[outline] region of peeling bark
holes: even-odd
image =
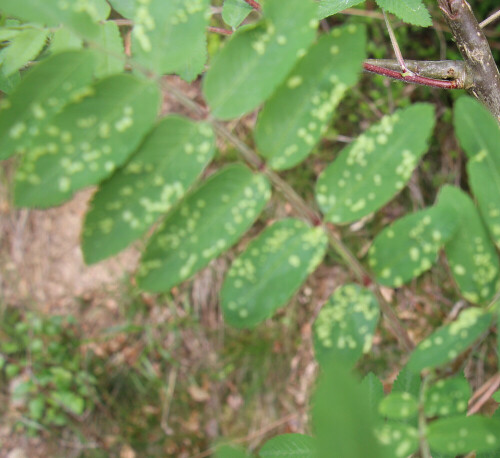
[[[469,93],[483,103],[500,123],[500,74],[487,40],[467,1],[463,0],[437,0],[449,26],[464,60],[470,80],[469,81],[470,86],[465,87]]]

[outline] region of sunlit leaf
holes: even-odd
[[[455,321],[447,325],[441,327],[420,343],[411,355],[408,364],[408,368],[416,373],[426,368],[433,368],[451,361],[464,351],[484,332],[488,329],[492,320],[492,315],[477,308],[470,308],[463,311]]]
[[[72,99],[77,96],[92,79],[95,55],[87,51],[71,51],[57,54],[44,60],[28,71],[21,81],[7,99],[1,101],[0,120],[0,159],[5,159],[17,152],[23,152],[33,139],[37,137],[53,116],[58,112]]]
[[[442,453],[447,453],[455,455],[464,454],[474,451],[479,452],[485,452],[500,449],[500,419],[483,417],[477,415],[465,417],[464,416],[441,419],[428,424],[427,439],[432,449]]]
[[[135,60],[142,65],[160,74],[171,73],[176,73],[183,70],[194,59],[199,62],[199,49],[205,45],[206,35],[206,29],[208,22],[209,0],[152,0],[147,2],[142,2],[137,5],[133,18],[134,22],[132,33],[132,50]],[[202,72],[204,63],[203,61],[197,73]]]
[[[234,29],[237,28],[250,13],[253,9],[250,5],[243,0],[225,0],[224,3],[222,13],[222,19],[229,25]]]
[[[365,0],[320,0],[318,8],[318,17],[321,19],[335,14],[346,9],[361,3]]]
[[[259,152],[264,157],[271,168],[280,170],[292,167],[307,157],[324,133],[338,104],[349,87],[355,84],[359,76],[362,63],[365,57],[365,29],[354,25],[343,27],[335,27],[331,34],[323,35],[308,51],[265,105],[259,116],[255,131],[255,138]]]
[[[314,324],[314,345],[316,358],[322,365],[333,358],[339,358],[352,365],[357,361],[362,354],[370,351],[374,333],[379,317],[379,306],[377,300],[371,291],[354,284],[349,284],[340,287],[335,291],[321,310]]]
[[[124,17],[127,18],[132,19],[134,15],[136,4],[136,0],[108,0],[112,7]]]
[[[394,392],[386,396],[380,403],[379,408],[379,413],[383,416],[395,420],[402,420],[411,418],[416,416],[418,411],[418,400],[408,392]]]
[[[99,78],[122,72],[124,67],[125,58],[123,42],[118,27],[114,22],[109,21],[100,25],[99,34],[94,41],[99,48],[99,52],[97,56],[95,75]]]
[[[205,124],[198,124],[178,116],[171,116],[163,119],[152,132],[127,164],[101,185],[91,202],[84,224],[82,234],[82,249],[86,263],[94,263],[117,253],[143,234],[159,217],[167,213],[182,197],[213,157],[214,149],[214,137],[211,128]]]
[[[426,27],[432,25],[432,21],[429,12],[424,4],[422,0],[376,0],[377,4],[382,8],[395,15],[405,22],[415,25]]]
[[[437,259],[438,253],[446,241],[452,237],[458,226],[458,220],[453,210],[444,206],[435,206],[406,216],[396,221],[377,235],[374,242],[369,251],[369,264],[381,284],[396,287],[400,286],[430,269]]]
[[[379,209],[392,199],[408,182],[422,155],[427,151],[429,138],[435,123],[433,106],[426,104],[414,104],[408,108],[400,110],[383,118],[380,122],[361,135],[342,151],[335,161],[323,171],[318,180],[316,188],[316,199],[327,220],[336,223],[346,224],[360,219]]]
[[[162,292],[166,291],[188,278],[207,265],[213,259],[231,247],[249,228],[258,216],[270,197],[270,189],[269,184],[263,175],[253,173],[243,165],[229,165],[212,176],[185,199],[166,219],[150,241],[142,258],[138,274],[139,285],[146,290]]]
[[[266,442],[259,451],[259,457],[264,458],[272,457],[305,458],[317,458],[317,449],[316,440],[312,437],[301,434],[285,434],[274,437]]]
[[[85,92],[80,100],[74,102],[53,118],[33,141],[33,145],[23,159],[16,173],[15,201],[18,206],[39,207],[46,207],[59,204],[72,197],[75,191],[89,185],[95,184],[112,174],[115,169],[122,165],[136,148],[153,124],[157,115],[159,96],[157,86],[147,81],[123,74],[109,77],[99,81]]]
[[[264,19],[255,25],[240,28],[228,41],[214,60],[205,78],[203,87],[204,95],[215,116],[222,119],[236,118],[255,109],[268,98],[289,72],[298,58],[303,56],[316,35],[317,22],[314,18],[316,14],[316,4],[311,0],[287,0],[287,7],[283,8],[282,0],[267,0],[263,6]]]
[[[453,377],[439,380],[431,386],[425,391],[424,408],[427,417],[444,417],[453,415],[466,414],[469,399],[471,395],[471,389],[468,382],[462,373]]]
[[[445,243],[445,251],[452,274],[462,294],[470,303],[484,303],[490,300],[500,288],[499,272],[500,268],[498,256],[494,245],[490,239],[479,214],[473,202],[467,194],[452,186],[444,186],[439,195],[439,206],[446,206],[454,209],[459,219],[459,224],[452,238]]]
[[[252,327],[270,317],[280,307],[286,304],[312,271],[314,271],[325,255],[327,244],[327,237],[321,227],[313,228],[302,221],[294,219],[285,219],[275,223],[266,229],[248,245],[246,249],[233,263],[228,272],[221,291],[221,304],[226,322],[237,327]]]
[[[462,97],[455,103],[455,130],[462,146],[467,154],[469,160],[467,166],[470,186],[475,197],[480,211],[487,226],[497,246],[500,247],[500,200],[491,197],[500,195],[500,132],[497,121],[480,103],[470,97]]]

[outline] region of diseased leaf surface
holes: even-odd
[[[327,244],[327,237],[321,227],[312,228],[302,221],[294,219],[285,219],[275,223],[266,229],[248,245],[246,249],[233,263],[228,272],[221,291],[221,304],[226,322],[234,326],[244,328],[253,327],[271,316],[280,307],[285,305],[302,284],[310,273],[314,271],[325,255]]]
[[[383,416],[395,420],[405,420],[416,416],[418,411],[418,401],[414,396],[407,392],[395,392],[387,395],[380,403],[379,408],[379,413]]]
[[[450,208],[443,206],[435,206],[406,216],[398,220],[381,232],[376,238],[369,251],[369,264],[381,284],[394,287],[399,287],[410,280],[417,277],[431,268],[437,258],[439,250],[443,247],[444,243],[452,237],[458,226],[458,222],[455,212]]]
[[[86,263],[94,263],[119,252],[144,233],[160,217],[168,212],[183,196],[213,157],[214,149],[214,134],[207,124],[198,124],[178,116],[170,116],[163,119],[154,129],[128,163],[102,184],[92,199],[85,220],[82,233],[82,249]]]
[[[59,204],[67,200],[78,190],[89,185],[96,184],[111,174],[117,168],[123,164],[139,144],[156,119],[159,102],[159,94],[156,85],[145,80],[124,74],[109,77],[101,80],[81,94],[81,99],[68,106],[53,119],[33,141],[33,145],[24,156],[16,174],[15,193],[15,202],[17,206],[36,207],[46,207]]]
[[[352,24],[345,27],[336,27],[330,34],[322,36],[308,51],[265,105],[259,116],[254,134],[259,153],[267,159],[267,163],[271,168],[279,170],[287,169],[297,164],[309,155],[325,131],[335,110],[348,88],[355,84],[358,79],[362,63],[365,57],[365,47],[366,37],[364,28]]]
[[[373,335],[379,318],[379,304],[371,291],[354,284],[349,284],[340,287],[335,291],[321,310],[314,324],[314,345],[316,358],[320,364],[324,364],[333,358],[342,360],[352,365],[357,361],[362,354],[368,352],[371,348]]]
[[[213,259],[231,247],[255,221],[270,197],[270,185],[263,175],[253,173],[243,165],[230,165],[215,174],[193,192],[170,214],[150,240],[142,257],[138,273],[138,284],[146,290],[159,292],[168,290],[191,276],[207,265]]]
[[[287,0],[287,7],[283,8],[282,0],[266,0],[263,9],[264,19],[257,24],[240,28],[227,42],[224,47],[214,59],[212,64],[204,79],[203,92],[214,116],[221,119],[237,118],[253,110],[266,100],[285,78],[298,58],[304,55],[316,35],[317,23],[315,19],[317,5],[311,0]]]
[[[380,122],[361,135],[342,151],[335,161],[327,167],[319,177],[316,188],[316,199],[327,220],[334,223],[346,224],[360,219],[379,209],[392,199],[408,182],[422,155],[427,151],[429,138],[434,126],[434,108],[428,104],[414,104],[408,108],[400,110],[383,118]]]
[[[424,408],[426,416],[431,418],[436,417],[443,417],[455,415],[466,414],[469,400],[471,395],[471,389],[467,380],[462,373],[459,375],[445,379],[439,380],[431,386],[425,391]]]
[[[409,456],[418,449],[418,430],[412,426],[407,425],[403,423],[392,421],[388,421],[376,429],[376,436],[380,445],[383,449],[383,454],[384,458],[405,458]]]

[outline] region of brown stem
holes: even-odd
[[[455,39],[467,67],[467,72],[471,75],[472,85],[467,88],[468,92],[482,102],[496,118],[500,123],[500,75],[487,40],[467,1],[463,0],[438,0],[439,5]]]
[[[232,35],[233,31],[231,30],[215,27],[207,27],[207,31],[213,33],[221,34],[222,35]]]
[[[261,11],[261,6],[257,1],[253,0],[245,0],[245,2],[251,6],[253,8],[258,11]]]

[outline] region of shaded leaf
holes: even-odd
[[[379,413],[383,416],[395,420],[403,420],[415,417],[418,411],[418,403],[416,398],[407,392],[395,392],[387,395],[380,403],[379,408]]]
[[[475,303],[485,303],[492,299],[496,291],[500,289],[500,281],[499,274],[500,268],[498,256],[494,245],[491,241],[478,212],[473,202],[467,194],[452,186],[444,186],[441,191],[438,199],[439,205],[454,209],[459,220],[459,224],[452,238],[445,243],[445,251],[452,274],[463,296],[469,301]]]
[[[323,35],[308,51],[295,67],[287,78],[266,103],[259,116],[254,135],[260,154],[266,158],[270,168],[281,170],[292,167],[308,156],[325,131],[338,104],[349,87],[355,84],[358,79],[364,58],[366,37],[364,28],[353,25],[343,27],[335,27],[331,34]]]
[[[455,455],[460,454],[464,454],[472,451],[481,452],[485,452],[500,449],[500,419],[490,418],[475,415],[466,417],[465,416],[442,419],[435,421],[428,425],[427,438],[432,449],[442,453],[447,453]]]
[[[302,221],[294,219],[284,219],[267,228],[249,244],[245,251],[234,261],[228,272],[221,290],[221,304],[225,321],[233,326],[246,328],[254,326],[272,316],[277,309],[287,303],[300,287],[309,274],[313,272],[325,255],[327,244],[327,237],[321,227],[312,228]]]
[[[492,315],[477,308],[470,308],[461,312],[458,318],[453,322],[440,328],[420,343],[411,355],[408,364],[408,368],[416,373],[426,368],[433,368],[451,361],[464,351],[484,332],[488,329],[492,319]]]
[[[408,366],[404,366],[400,371],[393,384],[391,393],[400,392],[408,392],[413,396],[418,399],[420,392],[421,380],[420,373],[411,371]]]
[[[167,218],[151,239],[142,258],[138,274],[139,285],[144,289],[157,292],[166,291],[188,278],[207,265],[213,259],[231,247],[255,221],[270,197],[270,189],[269,184],[263,175],[253,173],[242,165],[230,165],[213,175],[184,200]]]
[[[88,51],[71,51],[57,54],[44,60],[28,71],[9,97],[1,102],[0,119],[0,159],[5,159],[17,152],[22,152],[40,132],[56,113],[60,111],[69,101],[78,95],[86,85],[91,82],[94,64],[94,54]],[[44,85],[39,85],[42,80]]]
[[[198,124],[178,116],[170,116],[163,119],[148,136],[138,151],[124,167],[120,169],[101,185],[91,201],[85,220],[82,233],[82,249],[86,263],[94,263],[119,252],[146,232],[159,217],[167,213],[182,197],[213,157],[214,149],[214,134],[207,124]]]
[[[429,12],[424,4],[421,0],[376,0],[377,4],[382,8],[395,15],[399,18],[408,23],[424,27],[432,25],[432,21]]]
[[[456,134],[469,159],[467,166],[470,186],[475,197],[480,211],[489,230],[497,246],[500,247],[500,200],[491,198],[500,194],[500,132],[497,121],[478,101],[468,97],[462,97],[455,104],[454,121]]]
[[[136,0],[108,0],[112,7],[124,17],[127,18],[132,19],[134,15],[136,3]]]
[[[248,458],[251,456],[243,447],[232,445],[221,445],[216,448],[215,453],[215,458]]]
[[[318,8],[318,15],[319,19],[322,19],[340,12],[346,9],[356,5],[364,2],[364,0],[320,0]]]
[[[124,48],[122,39],[117,24],[113,22],[109,21],[100,25],[99,34],[94,41],[97,45],[100,51],[97,55],[97,59],[95,73],[96,77],[100,78],[117,73],[121,73],[123,71],[125,60]]]
[[[445,379],[439,380],[427,389],[425,393],[424,406],[425,413],[427,417],[444,417],[453,415],[464,414],[467,412],[468,404],[471,394],[471,389],[468,382],[462,373],[459,375]]]
[[[170,0],[166,2],[162,0],[153,0],[137,5],[134,15],[134,27],[132,31],[132,50],[135,60],[142,65],[160,74],[171,73],[176,73],[185,69],[193,60],[199,64],[199,49],[205,45],[209,4],[209,0]],[[201,67],[197,69],[198,74],[203,70],[204,60]]]
[[[58,29],[53,32],[52,37],[50,43],[50,52],[55,53],[75,49],[81,49],[83,46],[83,40],[76,34],[70,29],[62,27]],[[96,54],[96,60],[97,58],[97,52]]]
[[[444,243],[452,237],[458,226],[458,220],[454,210],[444,206],[434,206],[406,216],[396,221],[377,235],[369,251],[369,264],[376,276],[379,283],[389,286],[398,287],[430,269],[437,259],[439,250],[443,247]]]
[[[370,372],[363,379],[361,383],[363,390],[367,393],[369,400],[369,404],[371,408],[374,417],[376,417],[378,413],[378,407],[381,401],[384,397],[384,388],[382,383],[378,377],[374,373]]]
[[[429,138],[434,126],[434,108],[427,104],[414,104],[408,108],[397,111],[393,114],[385,117],[377,124],[361,135],[342,151],[335,161],[325,169],[319,178],[316,188],[316,199],[327,220],[331,222],[345,224],[361,219],[379,209],[392,199],[408,182],[422,155],[427,151]]]
[[[317,23],[315,19],[316,5],[312,0],[287,0],[287,8],[283,8],[282,0],[266,0],[263,9],[264,19],[255,25],[240,28],[228,41],[216,57],[204,80],[203,91],[206,99],[215,117],[223,119],[236,118],[253,110],[268,98],[289,72],[298,58],[303,56],[316,35]]]
[[[229,25],[234,29],[238,27],[248,15],[252,12],[253,8],[247,3],[243,0],[225,0],[222,11],[222,19]]]
[[[4,75],[0,66],[0,91],[6,94],[10,94],[14,89],[21,79],[19,73],[20,72],[15,72],[8,76]],[[0,155],[1,157],[1,150]]]
[[[143,137],[155,121],[159,102],[159,94],[156,85],[145,80],[124,74],[109,77],[99,81],[84,94],[81,99],[68,106],[51,120],[50,124],[34,139],[33,145],[23,159],[16,173],[15,196],[16,205],[32,207],[46,207],[59,204],[70,198],[78,189],[97,183],[111,174],[115,169],[123,164],[140,143]]]
[[[314,344],[316,359],[323,365],[332,358],[341,359],[351,365],[355,363],[363,353],[370,351],[374,333],[380,314],[377,300],[371,291],[354,284],[349,284],[337,288],[326,304],[322,308],[314,324]]]
[[[301,434],[284,434],[274,437],[266,442],[259,451],[259,457],[282,457],[305,458],[315,458],[317,451],[316,440],[312,437]]]
[[[377,439],[383,450],[383,454],[384,458],[405,458],[409,456],[418,449],[419,440],[417,428],[404,424],[405,423],[387,422],[375,430]]]

